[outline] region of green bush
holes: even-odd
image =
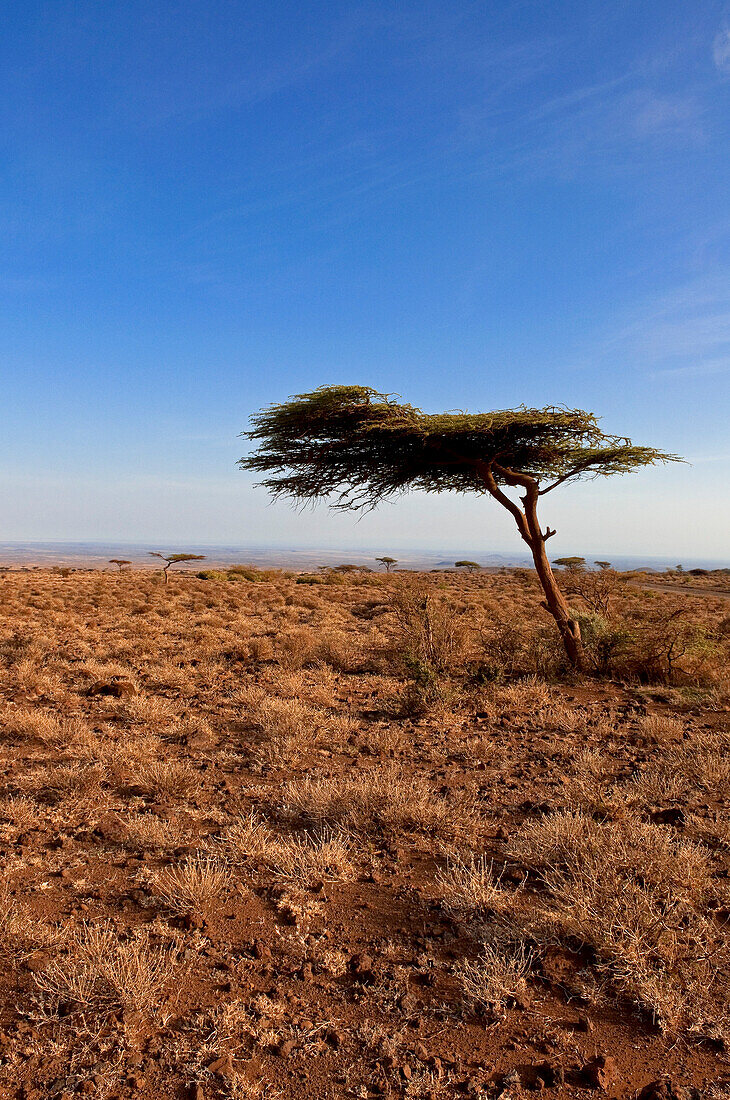
[[[228,568],[227,572],[229,580],[245,580],[256,583],[259,582],[271,582],[285,578],[291,577],[292,574],[278,570],[269,570],[259,569],[252,566],[236,565]]]
[[[627,655],[634,639],[631,631],[622,622],[609,619],[597,612],[578,612],[571,610],[571,614],[578,621],[586,655],[590,666],[600,674],[609,674],[615,671],[617,666],[621,664],[621,659]]]
[[[201,579],[220,581],[248,581],[253,583],[262,582],[271,582],[291,577],[292,574],[276,570],[261,570],[248,566],[231,566],[224,570],[216,569],[210,569],[197,572],[196,576]]]

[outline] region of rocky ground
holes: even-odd
[[[676,617],[673,593],[629,591],[618,580],[606,623],[684,624],[661,683],[648,681],[649,640],[623,642],[623,666],[578,678],[565,674],[530,575],[308,578],[272,574],[193,576],[74,573],[44,571],[4,575],[0,655],[0,842],[4,872],[0,894],[0,1098],[120,1098],[353,1097],[635,1097],[650,1100],[730,1096],[728,1043],[730,850],[726,601],[712,593]]]

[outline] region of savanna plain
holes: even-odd
[[[12,570],[3,575],[0,632],[0,940],[0,1096],[3,1100],[280,1098],[399,1097],[640,1097],[645,1100],[730,1097],[730,606],[727,577],[575,570],[560,577],[585,640],[587,670],[573,673],[531,571],[378,574],[331,571],[308,575],[238,568],[172,573],[166,585],[158,571]]]

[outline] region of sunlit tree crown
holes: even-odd
[[[268,407],[253,417],[251,430],[244,435],[258,446],[254,452],[240,461],[242,467],[265,475],[261,483],[275,495],[306,499],[335,496],[334,506],[344,508],[371,507],[390,496],[410,489],[430,491],[484,491],[484,469],[488,466],[498,484],[512,484],[511,475],[517,473],[548,483],[542,493],[569,479],[617,474],[677,457],[652,448],[633,445],[629,439],[602,432],[594,415],[580,409],[523,407],[482,413],[456,412],[429,414],[366,386],[326,386]]]

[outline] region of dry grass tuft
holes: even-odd
[[[504,1015],[506,1008],[523,998],[527,991],[527,979],[534,962],[533,953],[523,944],[506,944],[498,942],[486,942],[478,959],[474,962],[462,961],[454,969],[465,996],[470,1003],[494,1016]]]
[[[472,835],[480,829],[481,820],[473,803],[466,799],[455,800],[436,794],[424,779],[416,775],[408,775],[394,767],[376,767],[360,775],[305,780],[299,783],[287,783],[283,793],[283,808],[289,815],[332,826],[343,826],[365,834],[375,831],[420,831],[442,838]]]
[[[436,882],[440,897],[448,909],[457,916],[473,918],[505,911],[512,902],[512,898],[501,885],[501,876],[495,876],[493,861],[488,861],[484,856],[476,858],[472,855],[471,859],[467,862],[459,858],[449,861],[446,870],[438,873]]]
[[[84,924],[67,938],[63,954],[51,960],[45,968],[34,975],[34,982],[41,997],[44,1012],[51,1016],[62,1017],[65,1024],[93,1026],[89,1018],[122,1009],[125,1013],[125,1021],[147,1018],[159,1013],[161,1000],[179,963],[179,957],[174,950],[153,946],[147,933],[141,932],[126,940],[121,940],[110,925]]]
[[[150,760],[142,759],[133,766],[124,769],[126,783],[157,799],[186,799],[200,786],[200,776],[196,769],[185,760]]]
[[[297,699],[284,699],[265,694],[260,688],[248,693],[247,716],[260,738],[256,751],[256,758],[259,763],[275,767],[296,766],[311,760],[311,753],[325,741],[335,746],[344,741],[353,726],[347,715],[335,716],[321,708],[310,706]]]
[[[310,886],[319,882],[350,881],[356,873],[352,857],[353,839],[345,830],[324,825],[317,829],[293,836],[281,836],[254,814],[242,818],[227,831],[223,839],[223,847],[228,859],[237,864],[264,866],[274,874],[304,886]]]
[[[200,913],[224,894],[231,884],[231,873],[215,859],[190,857],[180,864],[145,873],[144,879],[158,901],[171,913],[181,916]]]
[[[720,1012],[720,972],[730,960],[729,946],[721,928],[706,913],[705,902],[712,889],[708,856],[699,846],[676,838],[668,829],[632,819],[604,824],[577,812],[559,814],[523,828],[511,849],[528,866],[541,868],[541,876],[548,893],[525,920],[526,932],[538,941],[553,936],[587,945],[597,953],[597,970],[609,978],[618,993],[632,998],[667,1031],[687,1029],[699,1020],[712,1018]]]
[[[177,821],[163,819],[151,813],[128,814],[122,823],[124,842],[127,847],[149,851],[167,851],[184,845],[189,837],[189,830]]]

